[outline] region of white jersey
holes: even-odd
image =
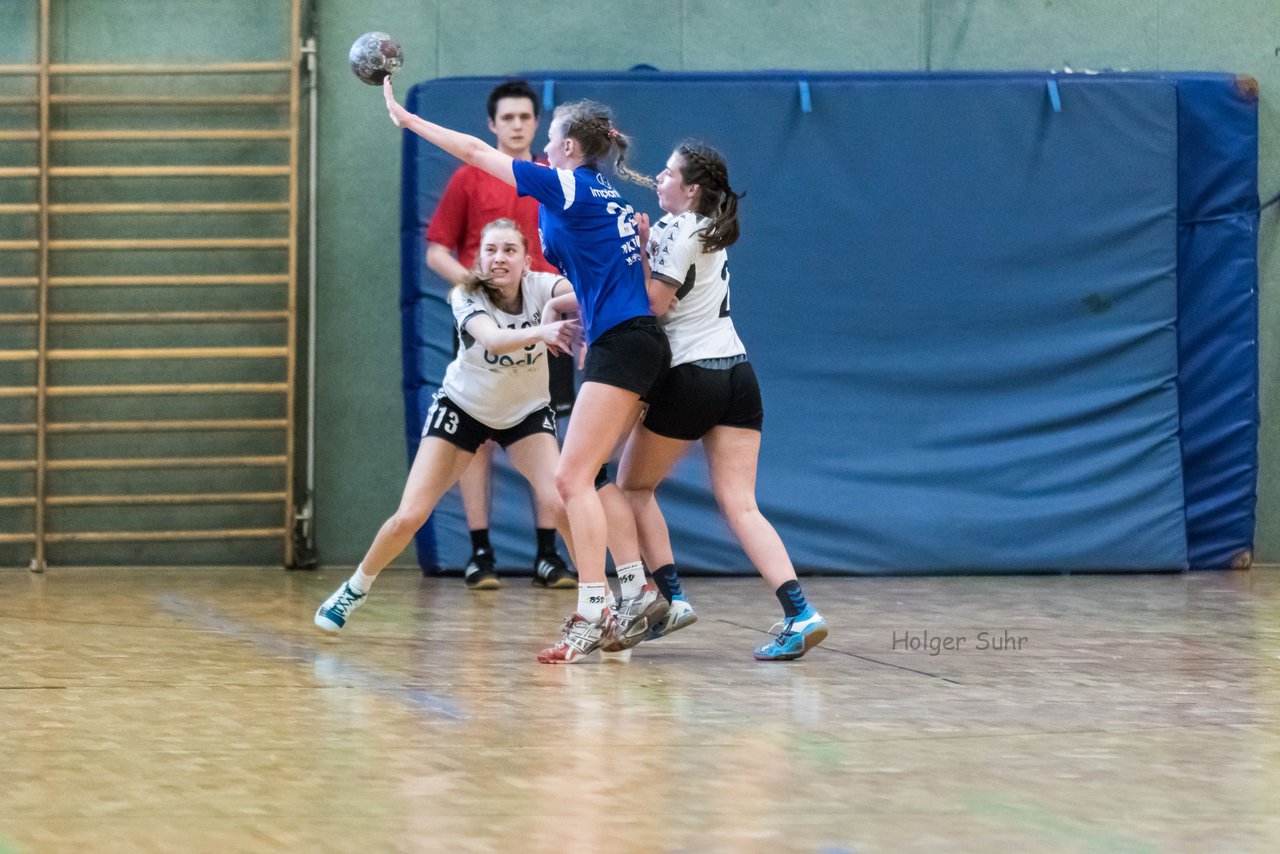
[[[555,286],[564,277],[551,273],[530,272],[525,274],[522,284],[523,298],[520,313],[510,314],[497,308],[483,293],[465,293],[458,286],[452,289],[449,298],[460,338],[458,354],[447,368],[442,385],[443,393],[468,414],[494,429],[505,429],[516,425],[530,414],[550,403],[546,346],[540,342],[500,356],[489,353],[465,329],[468,320],[478,315],[488,315],[503,329],[522,329],[538,325]]]
[[[729,275],[726,250],[705,253],[700,240],[701,230],[710,220],[691,212],[678,215],[668,214],[652,226],[647,251],[652,275],[676,286],[676,297],[670,309],[658,320],[670,340],[673,367],[698,360],[745,355],[745,349],[729,316]]]

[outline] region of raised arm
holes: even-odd
[[[394,124],[411,131],[465,162],[477,167],[510,185],[515,187],[515,179],[512,165],[513,159],[476,137],[458,132],[426,120],[408,111],[395,99],[390,77],[386,77],[383,84],[384,95],[390,116]]]

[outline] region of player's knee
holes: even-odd
[[[653,499],[654,491],[653,486],[623,480],[619,484],[620,489],[627,502],[634,512],[646,506]]]
[[[539,514],[557,519],[561,519],[564,515],[564,502],[559,491],[558,484],[548,484],[542,487],[535,487],[535,501]]]
[[[758,513],[758,507],[754,495],[727,491],[717,491],[715,497],[723,515],[732,523],[736,521],[750,517]]]
[[[575,472],[563,468],[556,471],[555,484],[556,492],[562,503],[566,504],[579,494],[585,491],[594,489],[592,482],[580,476]]]
[[[429,513],[415,508],[406,508],[398,511],[389,519],[389,524],[394,534],[411,536],[417,532],[425,523]]]

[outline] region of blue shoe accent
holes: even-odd
[[[754,653],[755,659],[763,661],[791,660],[799,658],[826,638],[828,631],[825,620],[809,605],[799,616],[785,620],[780,625],[780,630],[772,642],[756,649]]]
[[[349,583],[344,581],[337,591],[319,607],[315,615],[315,624],[321,629],[331,633],[340,631],[344,626],[351,613],[363,603],[367,595],[358,593],[350,587]]]

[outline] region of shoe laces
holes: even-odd
[[[340,591],[338,596],[334,603],[333,608],[342,614],[346,613],[364,596],[361,594],[356,594],[348,584],[344,584]]]

